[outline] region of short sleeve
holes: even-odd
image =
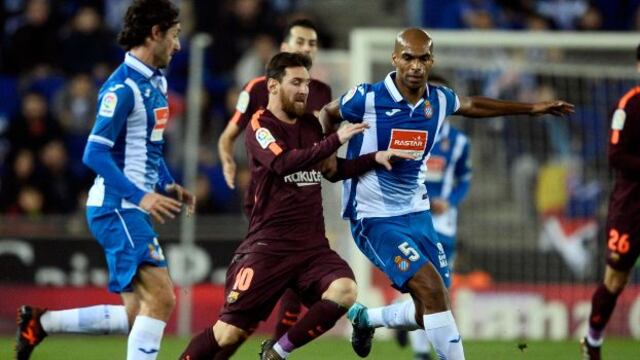
[[[89,141],[100,143],[112,148],[126,120],[133,109],[134,105],[134,96],[133,92],[129,86],[122,84],[115,84],[108,88],[99,95],[98,102],[98,109],[95,123],[89,137]]]
[[[361,84],[361,85],[354,87],[340,97],[340,112],[343,119],[350,122],[355,123],[362,122],[365,110],[365,101],[369,86],[368,84]]]
[[[446,112],[446,117],[456,112],[460,107],[460,101],[458,95],[451,89],[445,86],[438,86],[437,88],[442,91],[445,96],[447,105]]]
[[[266,107],[268,100],[268,93],[266,90],[266,82],[264,77],[259,77],[247,83],[239,95],[236,105],[234,114],[231,119],[230,122],[235,124],[243,130],[251,120],[253,114],[260,109]]]

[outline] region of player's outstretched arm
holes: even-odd
[[[534,103],[528,103],[509,101],[476,96],[470,97],[460,97],[460,108],[454,113],[457,115],[480,118],[485,117],[493,117],[507,115],[538,115],[549,114],[559,116],[570,114],[574,112],[574,105],[560,100],[549,101]]]
[[[176,183],[173,183],[166,186],[165,191],[170,195],[181,203],[186,205],[187,212],[187,216],[190,216],[195,213],[196,200],[196,196],[192,194],[189,190]]]
[[[242,130],[238,125],[232,122],[229,122],[222,133],[218,141],[218,150],[223,169],[224,178],[230,189],[235,189],[236,164],[233,157],[233,150],[235,141],[240,134]]]
[[[181,205],[178,201],[154,192],[149,192],[144,195],[139,204],[139,206],[150,214],[154,219],[162,224],[165,224],[165,218],[174,219],[176,214],[178,214],[181,210]]]
[[[340,123],[343,119],[340,113],[339,99],[335,99],[323,107],[320,112],[319,117],[320,124],[322,125],[324,135],[325,134],[330,134],[336,132],[338,128]]]

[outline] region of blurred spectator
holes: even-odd
[[[551,18],[560,29],[567,30],[575,30],[579,19],[582,18],[589,9],[589,5],[587,1],[583,0],[539,0],[536,4],[536,10],[542,15]]]
[[[39,179],[36,173],[36,159],[33,151],[27,148],[14,149],[13,153],[8,157],[6,166],[0,180],[0,202],[1,210],[5,213],[20,214],[26,212],[41,212],[43,207],[44,199],[41,193]]]
[[[27,4],[22,23],[13,34],[9,37],[7,50],[5,54],[7,57],[7,67],[10,73],[47,72],[57,64],[58,45],[56,37],[57,30],[53,25],[50,19],[50,7],[47,0],[30,0]]]
[[[494,2],[493,0],[461,0],[461,14],[464,25],[470,29],[489,30],[497,27],[499,22],[500,10]]]
[[[97,78],[102,78],[109,68],[112,61],[112,54],[116,53],[113,43],[113,35],[104,29],[100,16],[95,8],[89,7],[82,7],[76,13],[71,22],[70,27],[62,32],[61,37],[61,66],[66,72],[71,74],[84,73],[95,73]]]
[[[92,127],[95,114],[97,95],[97,90],[90,76],[85,74],[78,74],[69,79],[69,80],[63,89],[56,94],[53,104],[53,113],[58,117],[63,128],[67,135],[72,135],[87,136]]]
[[[68,158],[66,149],[62,141],[56,140],[50,142],[43,147],[39,155],[43,168],[41,176],[47,181],[43,183],[44,197],[44,210],[48,213],[67,213],[72,212],[75,208],[77,201],[78,188],[74,186],[75,180],[68,165]]]
[[[411,25],[429,28],[450,29],[456,29],[462,27],[460,0],[407,0],[407,7]]]
[[[278,51],[276,40],[270,34],[259,34],[254,40],[253,45],[240,59],[235,69],[235,84],[238,86],[242,86],[254,78],[264,74],[266,64]]]
[[[602,15],[599,9],[595,5],[590,5],[584,14],[578,19],[576,29],[584,31],[594,31],[601,30],[603,25],[603,20]]]
[[[10,142],[10,146],[15,149],[22,147],[26,147],[35,151],[39,151],[44,145],[50,141],[62,138],[62,132],[57,119],[49,114],[48,105],[44,97],[38,93],[32,92],[26,94],[22,100],[21,112],[11,121],[8,133],[8,137]]]

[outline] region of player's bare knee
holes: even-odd
[[[340,278],[332,282],[329,287],[322,295],[322,299],[332,301],[337,303],[347,308],[351,307],[355,303],[357,296],[357,286],[354,280],[349,278]]]
[[[607,267],[605,271],[604,284],[608,291],[612,293],[617,294],[621,293],[624,289],[629,280],[629,274],[631,273],[612,269],[614,268]]]

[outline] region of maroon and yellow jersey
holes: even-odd
[[[246,84],[238,98],[236,106],[236,110],[230,121],[242,129],[244,129],[250,121],[253,114],[260,109],[266,109],[268,102],[268,97],[267,80],[265,76],[261,76],[253,79]],[[306,112],[317,116],[322,107],[332,100],[331,88],[323,82],[312,78],[309,84],[309,93],[307,99]],[[254,191],[255,185],[252,178],[244,196],[244,210],[246,215],[249,216],[253,207]]]
[[[312,114],[305,114],[292,124],[278,120],[269,110],[260,110],[254,114],[245,134],[245,140],[253,185],[254,205],[250,213],[250,222],[248,234],[236,253],[245,253],[254,252],[278,254],[329,246],[325,234],[321,192],[321,182],[322,176],[319,162],[334,153],[341,145],[337,134],[333,134],[323,140],[322,130],[318,121]]]
[[[609,218],[625,217],[640,220],[640,85],[626,93],[620,100],[612,118],[608,155],[610,166],[616,173],[616,177],[614,187],[610,197]]]

